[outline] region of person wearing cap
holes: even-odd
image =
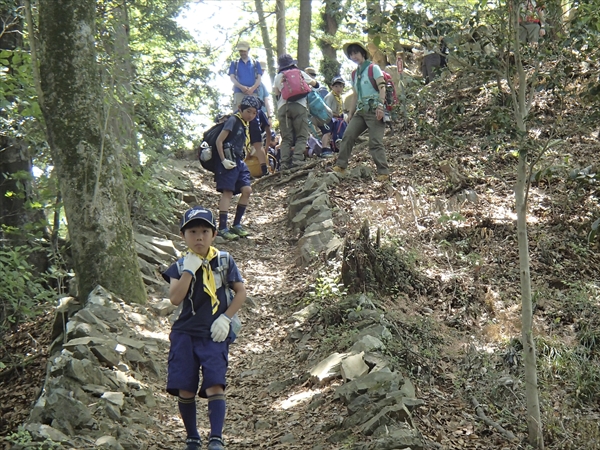
[[[298,69],[296,60],[289,54],[284,54],[278,57],[278,73],[274,79],[273,90],[278,99],[278,117],[281,136],[281,169],[288,169],[302,165],[304,160],[304,152],[308,138],[309,133],[308,124],[308,103],[305,97],[295,101],[286,101],[281,94],[283,87],[283,73],[288,70]],[[318,82],[312,78],[304,71],[300,71],[304,81],[311,86],[318,87]]]
[[[250,234],[241,224],[242,219],[248,205],[251,193],[251,177],[249,169],[244,160],[251,147],[249,124],[255,117],[261,105],[260,100],[253,96],[247,96],[242,99],[238,112],[226,121],[222,130],[216,140],[216,146],[220,162],[216,164],[215,171],[216,190],[221,193],[219,204],[219,218],[218,235],[227,240],[236,240],[240,237],[246,237]],[[228,213],[233,196],[241,194],[236,208],[236,212],[232,227],[228,229]],[[227,139],[231,133],[231,138]]]
[[[229,347],[235,336],[231,326],[232,319],[246,301],[246,291],[242,277],[233,258],[226,252],[220,252],[212,245],[217,234],[213,212],[201,206],[196,206],[185,212],[180,223],[180,234],[187,248],[183,257],[169,267],[162,275],[165,281],[169,283],[169,296],[172,304],[180,307],[180,314],[171,327],[167,383],[166,389],[169,394],[177,396],[180,415],[186,431],[186,450],[200,450],[201,440],[197,425],[196,394],[208,400],[208,415],[210,426],[208,450],[221,450],[225,449],[222,437],[226,408],[225,394]],[[227,288],[235,293],[229,303]],[[202,373],[202,380],[200,385],[200,369]]]
[[[260,63],[249,56],[250,44],[245,41],[239,41],[237,47],[240,57],[238,60],[230,62],[229,75],[233,84],[234,100],[233,108],[234,112],[238,110],[242,99],[248,95],[252,95],[257,96],[257,89],[260,87],[263,71]]]
[[[349,59],[359,66],[353,75],[353,86],[354,95],[350,105],[348,117],[348,125],[341,142],[339,154],[333,170],[338,173],[345,174],[350,156],[357,139],[367,129],[369,134],[369,151],[377,169],[377,181],[389,181],[389,168],[383,142],[385,127],[384,121],[386,86],[382,71],[378,65],[371,63],[369,52],[361,42],[352,42],[344,44],[343,51]],[[373,64],[373,77],[378,90],[374,89],[369,76],[369,68]]]
[[[332,119],[322,137],[322,151],[321,156],[326,157],[333,156],[333,148],[336,140],[341,139],[342,135],[333,136],[335,131],[338,127],[340,121],[343,121],[343,102],[341,96],[345,86],[345,81],[341,76],[337,76],[332,79],[331,86],[331,91],[324,99],[326,105],[330,108],[333,113]],[[333,138],[333,145],[332,142],[332,136]]]
[[[308,74],[310,77],[318,82],[317,77],[318,74],[314,68],[309,66],[310,67],[304,68],[304,72]],[[319,83],[319,87],[315,89],[320,96],[324,99],[325,97],[329,92],[326,87]]]

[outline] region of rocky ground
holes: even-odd
[[[374,293],[374,301],[390,323],[394,338],[386,353],[397,370],[414,382],[417,397],[425,402],[413,410],[413,422],[423,435],[426,448],[463,449],[526,449],[525,401],[520,346],[520,309],[518,260],[512,188],[516,173],[514,157],[479,140],[490,122],[480,114],[489,99],[471,94],[468,113],[457,114],[455,127],[460,135],[453,140],[396,128],[388,133],[387,144],[393,169],[391,184],[377,183],[370,179],[345,179],[330,188],[336,233],[354,243],[365,218],[369,219],[374,240],[378,226],[389,263],[384,269],[396,282],[386,286],[363,286]],[[232,349],[226,432],[227,448],[345,449],[370,438],[351,433],[332,443],[330,439],[349,412],[332,394],[342,381],[339,377],[321,385],[310,382],[305,375],[315,360],[341,348],[354,329],[341,313],[338,317],[329,309],[341,300],[335,285],[341,263],[319,259],[304,268],[296,265],[298,232],[291,229],[286,216],[287,193],[305,180],[301,177],[284,182],[277,176],[256,183],[246,222],[253,233],[251,238],[221,246],[233,254],[246,279],[251,300],[243,312],[244,331]],[[568,174],[596,164],[599,147],[593,128],[573,117],[570,127],[576,134],[554,128],[554,136],[563,140],[559,151],[549,152],[541,159],[530,194],[529,234],[536,308],[534,322],[538,343],[541,402],[548,449],[600,449],[600,420],[598,355],[600,303],[598,240],[589,241],[591,225],[600,212],[597,178]],[[0,373],[1,435],[6,436],[24,420],[43,383],[50,324],[46,317],[4,337],[1,360],[23,354],[25,363]],[[183,435],[174,400],[164,393],[164,375],[147,379],[159,406],[149,409],[154,418],[146,449],[179,448]],[[209,206],[218,203],[210,180],[193,160],[176,160],[171,164],[194,184],[186,194]],[[289,317],[312,301],[327,313],[315,319],[299,340],[289,337],[293,327]],[[352,164],[371,164],[363,143]],[[543,96],[537,108],[551,110],[553,98]],[[168,326],[164,319],[157,335],[167,336]],[[158,285],[150,294],[155,299],[165,295]],[[167,351],[163,352],[159,373],[164,374]],[[553,118],[539,126],[544,136]],[[324,172],[326,163],[320,163],[313,171]],[[514,433],[516,440],[508,440],[505,432]],[[205,406],[200,400],[199,411],[203,414]]]

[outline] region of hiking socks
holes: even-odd
[[[178,397],[178,404],[181,417],[185,427],[188,438],[194,438],[201,439],[197,428],[197,419],[196,402],[195,397],[190,398],[186,398]]]
[[[211,438],[213,436],[221,437],[224,425],[225,416],[226,412],[226,403],[224,394],[217,394],[208,397],[208,415],[211,429],[210,434]]]
[[[228,213],[227,211],[223,212],[224,211],[220,211],[219,214],[219,229],[222,230],[227,229],[227,225]]]
[[[261,164],[261,168],[262,174],[263,176],[268,174],[267,166],[266,162],[265,164]]]
[[[243,216],[247,207],[247,205],[242,205],[238,203],[235,216],[233,223],[233,226],[240,225]]]

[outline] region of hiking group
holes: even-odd
[[[249,56],[250,45],[242,41],[236,46],[241,58],[231,63],[229,70],[234,92],[232,114],[219,115],[214,126],[205,133],[199,155],[202,166],[214,174],[216,189],[220,194],[218,221],[208,207],[197,206],[185,212],[180,223],[180,234],[187,247],[186,253],[162,274],[168,283],[171,302],[178,307],[178,315],[172,326],[168,367],[167,392],[177,397],[179,410],[186,433],[186,450],[198,450],[202,446],[197,424],[196,395],[207,399],[210,430],[207,449],[223,450],[225,446],[222,435],[226,411],[225,394],[229,347],[239,332],[240,324],[236,314],[246,300],[246,291],[242,277],[232,256],[212,246],[218,236],[230,242],[250,234],[241,223],[252,193],[251,180],[275,171],[303,167],[306,156],[330,157],[338,153],[331,170],[340,174],[346,173],[351,154],[359,136],[368,130],[368,148],[377,170],[376,180],[382,182],[389,180],[390,170],[383,141],[386,123],[391,108],[396,101],[394,88],[389,75],[373,62],[366,47],[361,42],[348,42],[343,47],[344,55],[357,66],[351,76],[352,94],[345,111],[342,95],[347,82],[338,74],[330,82],[330,92],[316,80],[317,72],[310,66],[301,71],[291,54],[279,55],[277,73],[273,82],[273,93],[276,97],[279,135],[273,129],[273,111],[262,79],[263,71],[260,63]],[[532,0],[528,0],[521,11],[520,36],[523,41],[534,42],[544,34],[544,15]],[[240,195],[232,225],[228,227],[228,214],[233,197]]]

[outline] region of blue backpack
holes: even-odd
[[[213,271],[218,291],[219,286],[224,286],[227,300],[227,306],[230,306],[234,296],[233,290],[227,285],[227,275],[229,268],[229,262],[230,256],[228,252],[224,251],[219,251],[218,261],[218,265]],[[231,328],[234,335],[234,339],[238,336],[242,326],[241,321],[237,313],[231,318]],[[172,320],[177,320],[182,309],[184,301],[177,307]],[[183,270],[183,258],[180,258],[177,262],[178,271],[181,276]],[[196,281],[196,277],[194,273],[189,295],[186,298],[187,301],[193,294],[193,287]]]
[[[311,90],[307,97],[309,113],[311,116],[311,121],[314,125],[318,126],[322,126],[330,122],[333,116],[333,113],[329,107],[325,103],[323,99],[316,90]]]

